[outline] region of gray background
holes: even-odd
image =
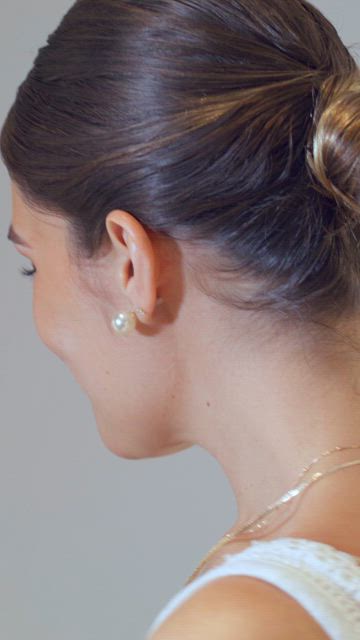
[[[120,459],[107,450],[100,439],[88,399],[78,387],[63,363],[40,342],[33,325],[31,306],[31,281],[18,274],[21,266],[31,267],[5,239],[11,216],[11,204],[9,180],[4,166],[0,163],[1,210],[0,223],[1,350],[0,359],[1,428],[0,435],[0,637],[4,640],[135,640],[143,638],[154,617],[174,593],[179,590],[207,551],[233,523],[236,516],[236,505],[230,486],[218,463],[199,447],[164,458],[135,461]],[[1,124],[15,96],[16,89],[29,69],[38,50],[72,3],[65,0],[31,0],[13,0],[0,8],[0,59],[1,79],[0,116]],[[357,0],[323,0],[315,3],[334,23],[348,46],[360,42],[360,8]]]

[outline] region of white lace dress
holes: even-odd
[[[222,563],[202,574],[180,590],[159,613],[148,631],[146,638],[148,640],[157,627],[183,602],[195,591],[212,580],[227,575],[244,575],[262,579],[278,587],[294,598],[318,623],[328,635],[331,640],[360,640],[360,565],[355,557],[324,543],[300,538],[284,538],[262,541],[252,541],[251,545],[239,553],[225,555]]]

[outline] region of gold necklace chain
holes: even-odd
[[[332,467],[331,469],[324,473],[318,472],[312,475],[310,481],[299,483],[299,481],[307,472],[311,467],[323,457],[337,451],[360,448],[360,444],[344,447],[337,447],[323,453],[312,461],[308,466],[303,469],[298,478],[296,485],[288,491],[278,500],[269,506],[262,514],[246,524],[244,527],[231,534],[225,534],[218,543],[213,546],[197,567],[185,584],[185,587],[196,578],[204,565],[215,552],[231,540],[247,531],[251,533],[255,532],[262,528],[268,521],[263,519],[268,513],[278,509],[283,504],[288,502],[297,496],[313,483],[326,476],[340,469],[355,465],[360,463],[360,459]],[[253,529],[252,525],[257,525]],[[257,523],[261,520],[260,524]]]

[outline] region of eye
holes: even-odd
[[[24,267],[23,266],[20,270],[20,273],[25,276],[33,276],[36,272],[37,271],[33,264],[32,267],[34,267],[30,270],[29,270]]]

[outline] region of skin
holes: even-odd
[[[106,220],[107,234],[103,252],[97,259],[78,262],[72,257],[68,223],[64,219],[40,213],[25,203],[16,185],[12,183],[13,227],[30,247],[14,246],[38,269],[33,278],[33,314],[39,337],[50,350],[63,360],[91,401],[99,432],[106,447],[116,455],[129,459],[140,459],[170,454],[198,444],[219,462],[234,492],[238,508],[238,517],[229,531],[234,531],[262,512],[295,484],[302,469],[323,452],[338,446],[360,445],[360,355],[342,342],[328,341],[324,344],[294,326],[267,326],[265,317],[257,320],[246,312],[219,304],[196,286],[193,267],[196,259],[206,274],[205,252],[186,243],[148,233],[130,212],[115,210],[108,213]],[[360,557],[360,464],[331,475],[314,484],[296,501],[289,518],[278,517],[276,529],[263,534],[263,539],[286,535],[319,540]],[[138,321],[136,330],[126,337],[115,334],[110,322],[118,312],[132,310],[138,307],[145,309],[147,319]],[[335,465],[360,458],[360,449],[334,453],[318,462],[311,471],[325,471]],[[358,340],[358,320],[354,319],[341,326],[345,336]],[[247,544],[240,541],[226,545],[227,553]],[[221,554],[215,554],[208,566],[216,564]]]

